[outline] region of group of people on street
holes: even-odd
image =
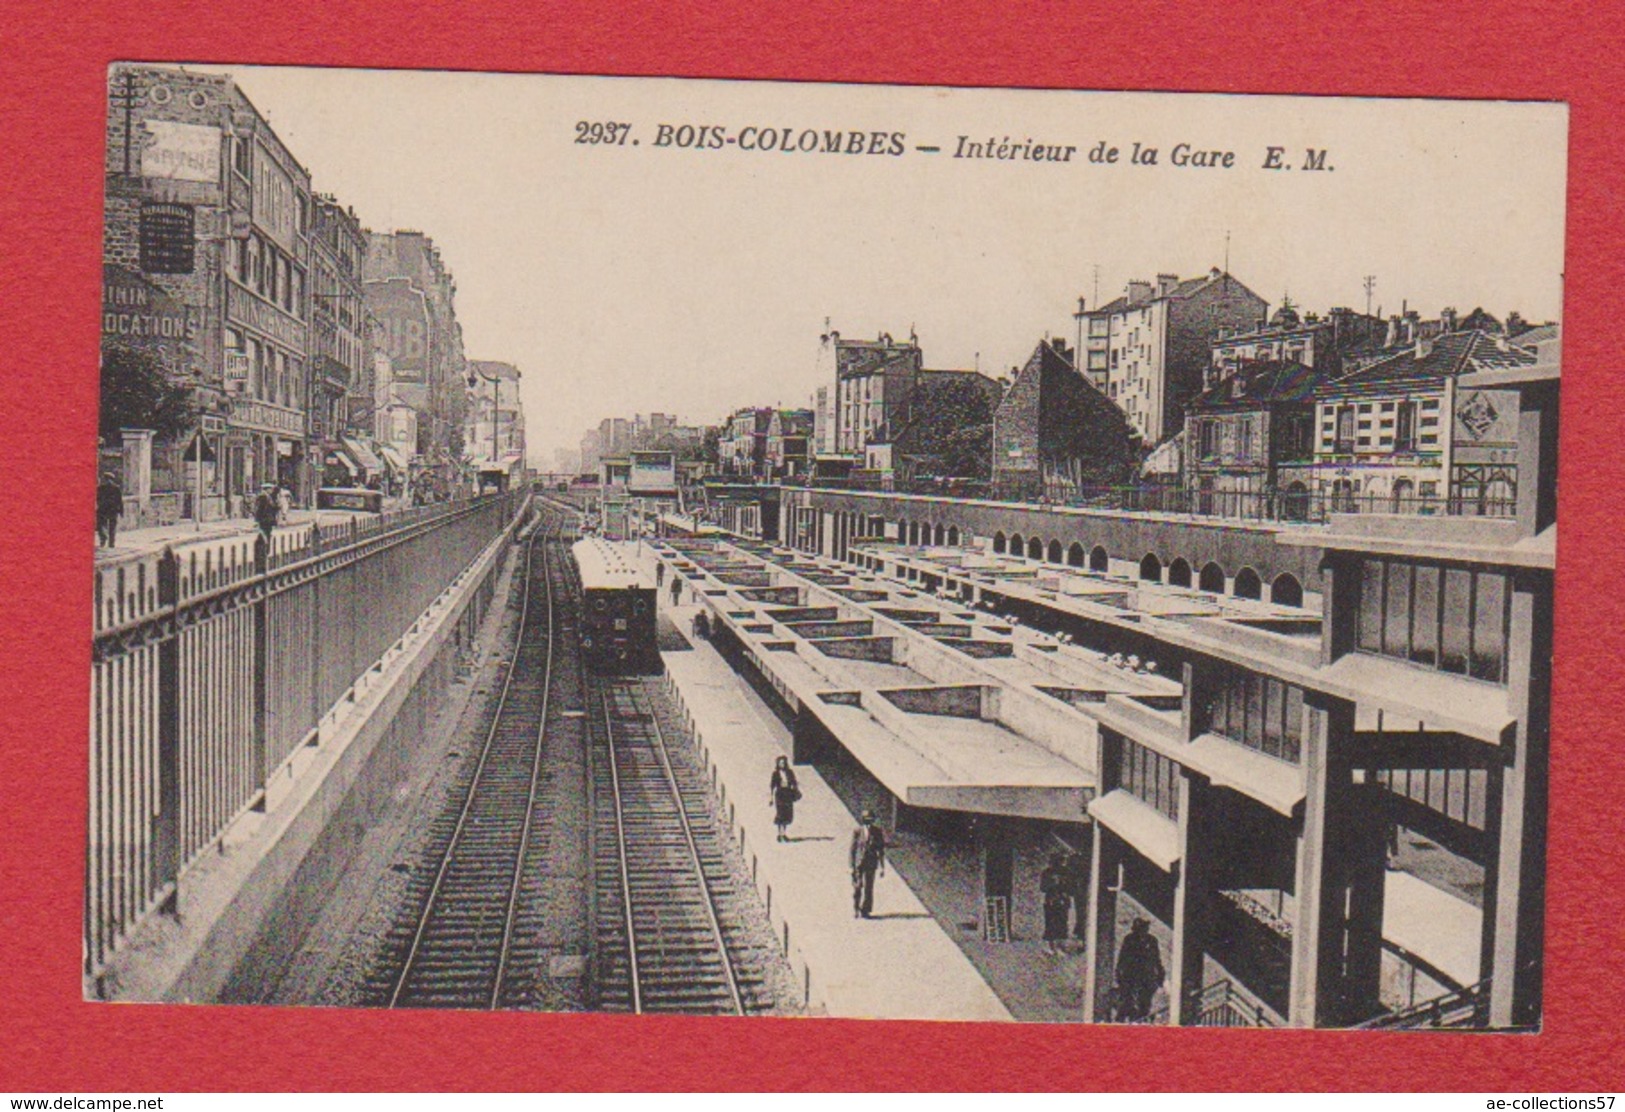
[[[119,522],[124,511],[122,487],[115,472],[109,469],[102,473],[98,482],[96,498],[96,519],[98,547],[115,547]],[[250,508],[250,513],[261,533],[268,539],[276,527],[287,523],[293,500],[292,492],[286,484],[279,485],[268,482],[262,485]]]
[[[1086,944],[1089,867],[1081,852],[1054,852],[1040,877],[1039,885],[1043,901],[1044,943],[1049,953],[1061,953],[1066,951],[1070,916],[1071,932],[1076,947]],[[1149,1018],[1155,992],[1162,987],[1166,973],[1159,945],[1150,932],[1148,919],[1136,917],[1120,948],[1116,963],[1111,1015],[1115,1022],[1142,1022]]]

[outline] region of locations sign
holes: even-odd
[[[104,267],[102,322],[102,342],[104,347],[116,345],[144,350],[156,356],[170,374],[181,374],[194,354],[199,331],[198,319],[185,303],[178,300],[131,268],[109,265]]]
[[[385,281],[367,283],[365,287],[366,304],[378,321],[385,335],[385,348],[391,360],[393,379],[399,382],[424,382],[428,376],[430,321],[425,296],[405,278],[393,278]]]

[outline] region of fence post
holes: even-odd
[[[268,645],[268,596],[262,592],[253,605],[253,643],[251,661],[253,693],[252,700],[251,759],[254,772],[256,796],[251,809],[263,812],[267,807],[266,788]],[[255,543],[255,577],[262,580],[267,575],[270,562],[270,537],[260,534]]]
[[[180,807],[180,636],[178,632],[160,641],[157,650],[157,812],[153,821],[153,891],[170,884],[176,885],[160,910],[178,916],[178,878],[181,862]],[[172,548],[166,548],[158,560],[156,580],[159,607],[175,608],[178,603],[179,559]]]
[[[325,575],[318,571],[309,581],[311,594],[310,599],[311,660],[309,689],[311,713],[311,721],[314,725],[316,739],[320,739],[321,724],[324,708],[322,687],[322,631],[320,627],[322,611],[322,586]],[[319,521],[313,523],[310,534],[310,557],[317,557],[322,553],[321,528]]]

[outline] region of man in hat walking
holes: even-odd
[[[1166,973],[1157,941],[1150,933],[1148,920],[1141,917],[1134,919],[1130,932],[1121,945],[1116,967],[1116,985],[1119,998],[1117,1016],[1118,1022],[1143,1022],[1149,1017],[1154,994],[1163,984]]]
[[[123,511],[122,489],[113,471],[104,472],[98,485],[96,502],[98,543],[115,548],[118,521]]]
[[[262,484],[260,492],[255,501],[253,515],[265,541],[269,543],[280,516],[280,508],[274,484],[268,482]]]
[[[873,906],[873,893],[876,874],[884,875],[886,842],[884,833],[877,823],[873,810],[865,809],[861,814],[860,824],[854,832],[850,850],[850,859],[855,917],[870,918]]]

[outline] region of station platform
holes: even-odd
[[[873,918],[853,917],[848,854],[857,819],[817,771],[802,765],[795,770],[802,793],[788,842],[777,842],[768,788],[776,757],[789,755],[789,732],[753,695],[727,662],[703,640],[687,649],[662,653],[670,688],[684,708],[726,800],[724,807],[780,938],[787,938],[792,967],[805,982],[812,1011],[838,1017],[937,1020],[1006,1021],[1013,1016],[968,957],[893,867],[876,880]],[[662,610],[680,631],[688,629],[698,608],[692,605],[671,606],[663,593]]]

